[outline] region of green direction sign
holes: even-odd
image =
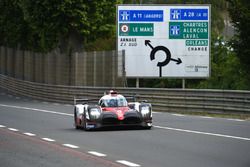
[[[169,39],[208,39],[208,22],[169,22]]]
[[[186,46],[208,46],[208,40],[186,40],[185,44],[186,42]]]
[[[154,34],[154,24],[152,23],[120,23],[119,26],[119,36],[153,36]]]

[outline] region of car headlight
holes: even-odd
[[[151,111],[149,106],[142,106],[141,109],[141,114],[144,116],[150,113],[150,111]]]
[[[97,108],[93,108],[91,109],[90,110],[90,114],[93,119],[98,119],[100,117],[101,113],[101,111]]]

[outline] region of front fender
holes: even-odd
[[[85,105],[80,104],[76,104],[78,105],[75,105],[75,111],[78,118],[82,118],[81,117],[84,112]]]

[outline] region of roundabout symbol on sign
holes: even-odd
[[[150,58],[152,62],[155,58],[155,54],[159,51],[163,51],[166,55],[166,59],[164,61],[156,63],[159,68],[159,77],[162,77],[162,67],[167,65],[170,61],[175,61],[177,65],[181,64],[182,62],[182,60],[180,58],[176,59],[171,58],[171,53],[167,47],[163,46],[161,46],[153,47],[150,42],[152,41],[148,40],[145,40],[145,44],[146,46],[148,45],[152,50],[150,54]]]

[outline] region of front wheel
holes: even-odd
[[[77,115],[75,110],[74,112],[74,125],[75,129],[80,129],[80,127],[77,122]]]
[[[145,123],[147,124],[143,126],[143,129],[148,129],[148,130],[152,128],[152,123]]]
[[[87,127],[86,111],[84,111],[84,113],[82,117],[82,125],[84,130],[87,131],[90,129]]]
[[[147,127],[143,127],[143,129],[148,130],[149,130],[153,127],[151,126],[145,126]]]

